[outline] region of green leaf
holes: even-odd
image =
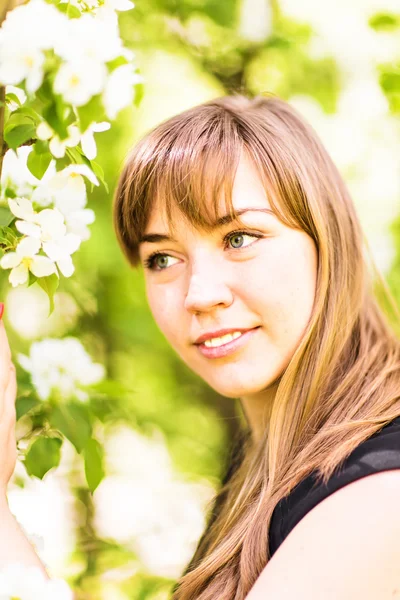
[[[388,70],[383,72],[380,78],[380,82],[382,87],[385,92],[390,93],[396,93],[400,92],[400,72],[393,70],[394,71]]]
[[[38,278],[37,281],[41,288],[45,291],[49,298],[50,306],[49,317],[54,310],[54,295],[59,285],[59,277],[55,272],[49,276],[43,277]]]
[[[19,238],[16,236],[14,230],[9,227],[1,227],[0,230],[0,243],[5,245],[8,247],[14,247],[17,243]]]
[[[104,394],[108,396],[121,397],[133,392],[123,384],[118,381],[107,379],[99,382],[90,386],[89,390],[100,394]]]
[[[17,105],[21,106],[21,103],[17,95],[13,93],[7,93],[5,97],[6,103],[10,103],[8,104],[14,103],[19,104]]]
[[[36,137],[36,129],[33,124],[29,125],[27,124],[25,125],[19,125],[11,129],[7,130],[4,134],[4,138],[7,144],[11,149],[15,150],[29,140]]]
[[[70,148],[66,148],[66,154],[70,159],[71,162],[77,164],[86,164],[90,167],[90,161],[86,158],[84,154],[78,150],[78,147],[72,147]]]
[[[16,417],[18,421],[22,416],[26,414],[35,407],[41,403],[37,399],[31,396],[24,396],[16,399]]]
[[[109,72],[111,72],[117,68],[124,65],[129,63],[128,59],[121,55],[106,63],[108,68]]]
[[[47,140],[40,140],[38,139],[35,143],[35,152],[38,154],[43,154],[49,151],[49,144]]]
[[[71,161],[68,155],[68,148],[66,154],[64,157],[56,159],[56,171],[58,172],[70,165]]]
[[[41,480],[49,470],[59,465],[61,455],[60,451],[62,444],[62,440],[58,438],[50,438],[40,437],[32,444],[26,455],[24,463],[29,475],[38,477]]]
[[[40,116],[35,110],[28,106],[23,106],[14,111],[13,114],[14,116],[18,115],[22,115],[27,117],[31,119],[34,124],[36,125],[40,122],[41,118]]]
[[[57,7],[61,12],[66,14],[68,18],[79,18],[81,17],[81,13],[77,7],[69,3],[71,2],[65,2],[63,3],[59,3],[58,2]]]
[[[104,463],[104,450],[97,440],[93,439],[89,439],[86,444],[84,450],[85,474],[90,491],[93,493],[105,476]]]
[[[15,216],[9,209],[9,208],[1,206],[0,209],[0,227],[5,227],[9,225],[15,218]]]
[[[29,287],[33,284],[38,280],[38,276],[37,278],[30,270],[28,275],[29,279],[28,286]]]
[[[91,161],[90,162],[90,167],[93,171],[98,179],[104,186],[108,194],[109,190],[109,189],[107,184],[104,178],[104,171],[100,164],[93,160]]]
[[[52,156],[50,152],[42,153],[38,153],[36,150],[36,144],[35,144],[32,151],[28,154],[27,165],[30,171],[37,179],[41,180],[45,173],[52,159]]]
[[[36,92],[36,96],[42,103],[46,104],[52,101],[53,95],[50,77],[45,77],[42,84],[38,90]]]
[[[390,32],[397,30],[400,26],[400,14],[398,15],[387,13],[378,13],[369,18],[369,23],[370,27],[377,31]]]
[[[59,110],[58,106],[54,100],[51,104],[44,108],[43,113],[43,117],[52,128],[57,134],[61,140],[67,139],[68,137],[67,125],[66,124],[59,115]]]
[[[105,120],[106,116],[104,107],[101,99],[101,95],[97,95],[92,97],[90,101],[86,105],[77,107],[77,110],[79,118],[79,126],[81,133],[85,132],[91,123]]]
[[[34,120],[29,115],[22,113],[20,109],[19,109],[10,114],[10,115],[6,122],[4,127],[4,131],[7,132],[11,130],[20,125],[34,125]]]
[[[141,82],[135,84],[134,104],[137,108],[139,106],[143,98],[144,94],[144,84],[145,83]]]
[[[70,402],[63,404],[61,403],[54,407],[49,419],[52,426],[62,433],[74,446],[79,454],[85,447],[92,434],[92,429],[91,416],[89,411],[85,405]]]
[[[6,198],[16,198],[17,196],[16,192],[10,187],[6,187],[4,191],[4,194]]]

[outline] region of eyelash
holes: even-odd
[[[150,270],[161,271],[166,270],[169,268],[159,269],[154,269],[154,261],[156,257],[161,256],[170,256],[166,253],[161,252],[157,251],[150,255],[146,260],[145,258],[144,264],[145,268]],[[223,240],[226,247],[226,245],[228,240],[237,235],[245,235],[259,239],[263,237],[261,234],[250,233],[246,231],[240,230],[236,230],[231,232],[224,236]],[[242,248],[233,248],[233,250],[239,250],[244,249],[250,246],[246,246]]]

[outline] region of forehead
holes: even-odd
[[[252,161],[243,153],[241,154],[234,180],[232,192],[232,199],[233,209],[238,210],[252,207],[255,208],[265,208],[272,209],[270,202],[268,200],[266,192],[257,170]],[[160,232],[168,230],[168,223],[165,210],[163,208],[161,198],[154,205],[148,221],[145,233],[152,232]],[[175,227],[187,227],[188,223],[183,214],[177,208],[173,208],[173,222]],[[224,215],[226,211],[224,202],[221,196],[219,203],[218,216]]]

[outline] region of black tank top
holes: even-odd
[[[340,468],[335,470],[325,486],[322,482],[317,484],[313,473],[297,484],[289,494],[276,505],[271,520],[269,536],[269,544],[270,558],[273,555],[294,527],[306,514],[326,497],[348,484],[361,478],[382,471],[400,469],[400,415],[354,449],[342,464]]]

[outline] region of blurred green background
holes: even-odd
[[[146,302],[142,272],[133,270],[125,261],[114,237],[111,216],[111,198],[124,158],[137,139],[162,120],[196,104],[234,91],[252,95],[267,91],[278,94],[299,109],[317,131],[348,183],[376,263],[398,301],[400,294],[400,151],[400,13],[394,2],[360,1],[327,3],[291,0],[137,0],[134,10],[119,14],[123,42],[136,53],[136,59],[145,80],[141,105],[123,110],[111,130],[97,135],[98,161],[103,167],[110,192],[96,187],[88,199],[97,216],[89,238],[74,257],[75,275],[61,281],[54,314],[47,319],[48,299],[38,286],[9,290],[4,280],[5,322],[13,352],[27,352],[32,341],[50,337],[77,336],[94,359],[104,364],[110,378],[121,382],[129,391],[114,388],[102,399],[93,399],[93,409],[98,417],[96,436],[106,449],[106,476],[92,496],[88,491],[82,473],[83,466],[68,443],[64,444],[61,464],[40,480],[28,478],[19,464],[9,491],[10,506],[28,533],[39,535],[38,549],[54,575],[68,579],[80,600],[167,600],[174,582],[188,562],[204,526],[204,514],[223,473],[230,440],[243,421],[238,402],[221,397],[187,369],[169,347],[153,322]]]

